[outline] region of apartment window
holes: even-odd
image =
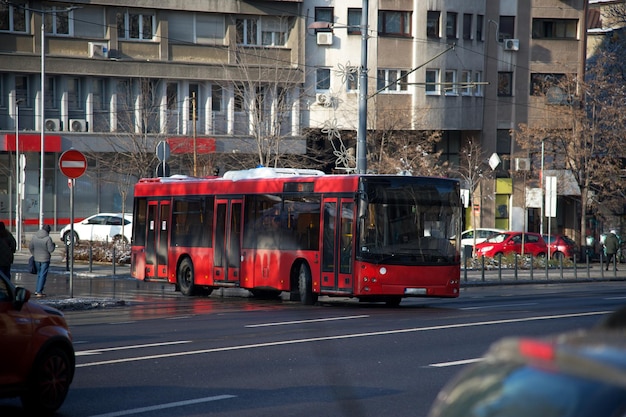
[[[15,86],[16,100],[21,102],[23,106],[29,108],[33,106],[31,99],[29,88],[29,80],[27,76],[15,75]]]
[[[441,135],[440,141],[435,144],[434,149],[435,152],[442,151],[440,158],[441,162],[448,162],[453,165],[458,166],[459,164],[459,156],[461,148],[461,131],[443,131]]]
[[[466,40],[471,40],[473,30],[472,29],[472,22],[473,18],[472,14],[464,14],[463,17],[463,39]]]
[[[91,80],[91,90],[93,107],[94,111],[102,110],[108,108],[106,101],[105,94],[105,80],[100,78],[96,78]]]
[[[28,13],[25,7],[19,7],[2,3],[0,6],[0,31],[21,32],[26,32],[27,30]]]
[[[446,17],[446,37],[449,39],[455,39],[458,37],[457,34],[457,22],[458,14],[455,12],[447,12]]]
[[[269,18],[262,19],[236,19],[236,39],[238,44],[243,45],[283,46],[286,42],[287,34],[286,22],[278,18]]]
[[[394,69],[379,69],[377,75],[377,91],[392,92],[396,92],[407,91],[407,78],[408,71],[404,70]]]
[[[475,96],[483,96],[482,74],[482,72],[480,71],[475,71],[474,74],[474,92]]]
[[[484,27],[484,15],[477,15],[476,18],[476,40],[479,41],[483,41],[484,39],[483,35]]]
[[[47,34],[60,35],[69,35],[74,34],[70,26],[70,22],[73,22],[73,11],[69,11],[65,9],[60,9],[56,7],[48,7],[44,13],[45,31]]]
[[[257,45],[258,43],[257,30],[258,32],[258,19],[236,19],[236,40],[237,44],[244,45]]]
[[[330,80],[331,70],[328,68],[317,68],[316,73],[316,90],[321,91],[326,91],[330,89]]]
[[[425,91],[427,95],[439,95],[440,93],[439,75],[440,73],[438,69],[427,69],[425,73]]]
[[[575,19],[545,19],[537,18],[532,20],[532,35],[533,39],[576,39],[577,35],[578,21]]]
[[[178,83],[167,83],[166,89],[166,93],[167,109],[170,111],[178,111]]]
[[[245,87],[241,84],[236,84],[234,88],[234,111],[237,112],[243,112],[245,109],[245,94],[244,96]]]
[[[498,72],[498,77],[497,96],[512,96],[513,86],[512,88],[513,80],[513,72]]]
[[[427,11],[427,23],[426,27],[427,31],[427,38],[434,38],[438,39],[440,36],[440,19],[441,11]]]
[[[278,17],[266,17],[261,19],[261,41],[263,46],[284,46],[286,41],[286,32],[287,34],[286,20]]]
[[[380,35],[405,36],[410,36],[411,32],[411,12],[397,11],[385,11],[383,10],[378,12],[378,21],[379,33]]]
[[[56,97],[57,99],[56,82],[56,78],[49,76],[51,77],[46,77],[45,82],[45,107],[48,108],[55,109],[58,107]]]
[[[80,79],[76,78],[68,78],[66,85],[68,105],[69,110],[78,110],[82,109],[81,90],[81,84]]]
[[[323,22],[334,23],[334,8],[332,7],[316,7],[315,10],[315,21],[318,22]]]
[[[458,95],[457,74],[457,70],[446,70],[444,76],[444,81],[445,95],[451,96],[454,95]]]
[[[462,95],[466,96],[470,96],[472,93],[472,84],[471,71],[467,70],[463,70],[461,74],[461,84],[462,82],[461,91]]]
[[[346,84],[348,92],[349,91],[353,91],[358,90],[359,73],[359,69],[356,67],[349,67],[347,70]]]
[[[499,22],[498,33],[498,39],[500,42],[506,39],[513,39],[515,31],[514,32],[515,26],[515,16],[500,16]]]
[[[358,8],[348,8],[348,25],[347,32],[348,34],[359,35],[361,34],[361,30],[360,25],[361,25],[362,9]]]
[[[223,90],[221,86],[213,84],[211,89],[211,93],[212,95],[211,99],[212,103],[212,111],[216,112],[220,112],[223,111],[223,103],[222,105],[223,99]]]
[[[118,37],[121,39],[144,40],[152,40],[154,35],[153,29],[155,26],[155,16],[151,14],[131,13],[133,12],[117,13],[117,25]]]

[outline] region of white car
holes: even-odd
[[[498,233],[504,232],[504,229],[486,228],[479,228],[475,229],[470,229],[462,232],[461,237],[461,247],[470,246],[474,246],[474,244],[480,243],[484,242],[487,238],[493,234]],[[474,241],[474,235],[477,238]]]
[[[110,242],[122,241],[128,243],[131,241],[132,231],[132,215],[119,213],[99,213],[74,224],[74,232],[73,241],[75,245],[80,241],[87,241]],[[68,246],[72,243],[72,239],[70,225],[68,224],[59,231],[60,239]]]

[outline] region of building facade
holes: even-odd
[[[68,222],[68,187],[57,166],[59,154],[72,147],[88,155],[87,175],[78,179],[76,190],[76,217],[84,217],[99,211],[120,211],[123,207],[114,168],[107,164],[107,155],[138,152],[154,154],[156,143],[166,140],[173,153],[204,153],[258,152],[258,137],[281,137],[281,152],[305,153],[305,143],[300,134],[300,91],[304,81],[303,19],[300,0],[254,1],[209,0],[184,2],[158,1],[142,2],[142,7],[130,7],[123,1],[16,1],[0,3],[0,167],[6,179],[0,185],[0,218],[11,223],[14,216],[19,160],[14,156],[17,143],[25,157],[25,181],[21,193],[24,226],[37,227],[38,213],[43,212],[45,222],[54,226]],[[197,167],[194,161],[193,170],[180,168],[170,173],[209,175],[214,167]],[[153,160],[135,176],[153,175],[159,161]],[[40,196],[39,175],[42,165],[44,181],[43,205]],[[131,203],[132,189],[125,202]]]
[[[367,128],[371,131],[386,128],[390,121],[398,129],[410,131],[441,131],[442,138],[438,145],[444,161],[452,167],[459,164],[463,147],[470,141],[479,141],[484,157],[479,167],[483,181],[470,193],[465,227],[471,227],[471,217],[476,215],[476,227],[496,227],[506,229],[540,231],[542,207],[539,152],[522,155],[512,132],[522,123],[535,126],[552,124],[550,106],[567,105],[547,98],[545,89],[546,79],[557,79],[564,74],[579,76],[584,75],[586,27],[585,23],[586,1],[537,0],[533,1],[392,0],[368,2],[366,69],[368,82],[367,97]],[[305,0],[304,7],[307,12],[307,66],[315,68],[307,76],[308,98],[303,108],[303,125],[339,137],[342,131],[356,129],[359,118],[359,74],[363,60],[361,13],[364,2],[360,0],[336,2]],[[576,237],[580,215],[577,211],[575,189],[559,186],[558,213],[552,229]],[[346,146],[345,157],[336,159],[339,164],[350,161],[356,151]],[[319,21],[332,23],[332,28],[319,25]]]

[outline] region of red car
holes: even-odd
[[[544,240],[540,234],[536,233],[507,231],[493,235],[483,242],[476,245],[475,250],[477,256],[494,257],[498,257],[500,254],[505,255],[512,253],[522,254],[522,236],[524,245],[523,254],[531,254],[535,257],[546,256],[548,249]]]
[[[28,415],[41,416],[54,413],[64,402],[75,372],[75,354],[67,324],[61,312],[50,307],[29,302],[30,292],[24,288],[15,286],[0,272],[0,362],[0,398],[20,397]]]
[[[573,259],[575,254],[577,254],[577,246],[575,242],[570,238],[566,236],[562,235],[543,235],[544,240],[548,245],[550,249],[550,257],[554,259],[558,259],[562,258],[569,259]]]

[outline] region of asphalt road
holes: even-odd
[[[399,308],[387,308],[380,304],[364,304],[349,300],[326,300],[318,306],[303,306],[294,302],[236,297],[184,298],[175,293],[171,296],[151,296],[114,307],[65,312],[74,336],[78,367],[70,393],[59,415],[79,417],[148,416],[346,416],[425,416],[439,389],[464,366],[478,359],[492,342],[504,336],[521,335],[535,336],[592,326],[608,313],[626,302],[626,289],[620,280],[572,283],[465,287],[459,299],[406,299]],[[0,416],[23,416],[17,400],[0,400]]]

